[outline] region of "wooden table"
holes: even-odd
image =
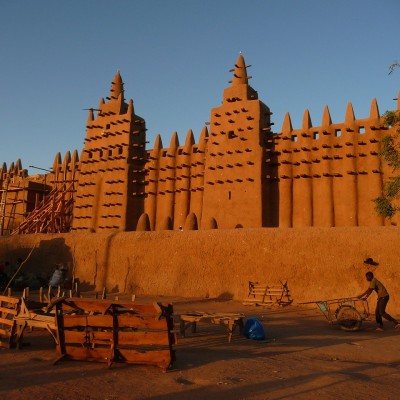
[[[203,322],[222,325],[226,326],[228,330],[228,342],[231,342],[233,332],[234,332],[237,326],[239,329],[239,334],[242,335],[244,323],[243,322],[244,314],[227,314],[199,312],[191,312],[180,315],[180,333],[182,337],[185,337],[186,329],[191,328],[192,333],[196,333],[197,323],[199,322]]]

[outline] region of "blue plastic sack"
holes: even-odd
[[[263,326],[260,321],[256,318],[252,317],[247,319],[246,323],[243,330],[243,334],[246,338],[254,340],[265,340],[265,334]]]

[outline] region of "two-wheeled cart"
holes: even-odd
[[[324,300],[301,303],[299,304],[310,304],[315,303],[326,318],[330,324],[338,324],[342,330],[349,331],[356,331],[360,329],[362,325],[362,321],[369,319],[369,307],[366,299],[360,299],[356,297],[351,298],[342,298],[338,299]]]

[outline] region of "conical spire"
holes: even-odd
[[[94,121],[94,113],[93,108],[90,108],[89,111],[89,113],[87,121],[88,123]]]
[[[119,70],[118,70],[113,80],[111,87],[110,94],[110,98],[113,99],[118,99],[121,93],[123,97],[123,91],[124,93],[123,85],[124,85],[120,74]]]
[[[68,166],[71,161],[71,154],[69,150],[65,153],[65,155],[63,161],[63,169],[66,170],[67,170]]]
[[[157,151],[158,151],[163,148],[162,140],[160,135],[159,133],[156,137],[154,144],[154,148],[153,149]]]
[[[346,128],[346,131],[351,132],[353,132],[355,129],[355,116],[352,104],[350,101],[347,106],[344,123]]]
[[[234,76],[232,82],[232,86],[238,85],[241,84],[248,84],[248,79],[246,67],[244,58],[242,54],[243,53],[240,53],[234,68]]]
[[[322,120],[322,127],[329,127],[332,123],[332,122],[329,109],[328,106],[325,106],[323,113]]]
[[[153,154],[158,154],[162,148],[162,143],[161,136],[159,133],[156,137],[156,140],[154,141]]]
[[[101,98],[99,102],[98,109],[98,114],[96,115],[101,116],[102,114],[102,108],[105,103],[105,102],[104,98]]]
[[[79,161],[79,155],[77,150],[75,149],[73,152],[71,159],[72,169],[75,167],[76,163],[80,162]]]
[[[178,133],[175,131],[172,136],[170,143],[170,147],[169,147],[171,150],[176,148],[179,147],[179,142]]]
[[[208,137],[208,130],[206,126],[202,129],[200,136],[198,145],[198,149],[202,151],[204,151],[206,146],[206,142]]]
[[[310,114],[308,109],[306,109],[303,116],[302,124],[302,128],[303,130],[307,130],[311,128],[312,126],[312,124]]]
[[[62,162],[61,155],[61,154],[62,153],[58,152],[55,157],[54,160],[53,164],[52,169],[54,173],[58,172],[59,168],[59,164],[60,166]]]
[[[193,131],[190,129],[187,134],[185,143],[184,148],[185,152],[190,152],[192,147],[195,142],[194,138]]]
[[[288,134],[293,131],[291,119],[289,112],[288,111],[285,115],[282,127],[282,133],[284,134]]]
[[[355,119],[355,117],[353,107],[351,102],[349,102],[347,106],[345,117],[345,124],[350,125],[354,123]]]
[[[380,117],[379,114],[379,110],[376,98],[373,98],[372,102],[371,103],[370,114],[370,118],[373,119],[378,119]]]
[[[130,98],[127,111],[127,115],[129,116],[133,116],[134,114],[133,100],[131,99]]]
[[[22,164],[21,159],[19,159],[16,161],[15,168],[15,172],[18,173],[20,171],[22,171]]]
[[[7,173],[7,164],[4,162],[3,161],[2,167],[0,169],[0,179],[4,178],[2,176],[2,175]]]

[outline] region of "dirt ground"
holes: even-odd
[[[19,350],[0,350],[0,397],[8,400],[45,399],[49,400],[80,399],[84,400],[167,399],[295,399],[395,399],[399,397],[400,385],[400,333],[387,323],[385,332],[372,331],[373,322],[365,322],[359,332],[344,332],[337,327],[329,325],[319,310],[296,305],[283,308],[265,308],[243,306],[240,302],[234,301],[158,298],[164,302],[173,301],[175,314],[191,311],[224,312],[238,312],[258,317],[263,323],[267,337],[266,341],[254,341],[235,335],[231,344],[227,340],[227,334],[222,326],[199,324],[197,333],[179,339],[176,347],[176,361],[171,370],[166,373],[155,367],[113,364],[109,370],[105,364],[92,362],[62,361],[53,366],[56,356],[55,347],[49,334],[39,330],[27,333],[24,340],[30,344]],[[153,299],[142,297],[137,302],[147,302]]]

